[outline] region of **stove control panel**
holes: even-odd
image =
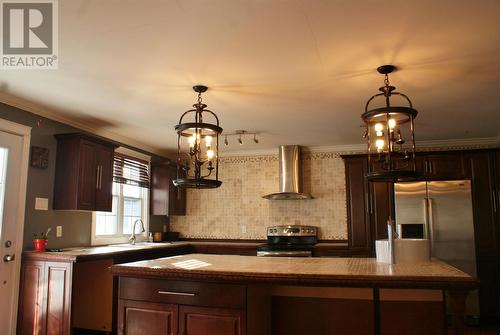
[[[275,226],[267,228],[267,236],[317,236],[317,227],[312,226],[292,225],[285,225],[281,226]]]

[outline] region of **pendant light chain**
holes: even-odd
[[[389,87],[390,85],[388,74],[385,74],[384,83],[386,87]]]

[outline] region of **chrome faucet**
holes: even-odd
[[[136,241],[135,230],[137,222],[140,222],[141,224],[141,232],[145,232],[145,228],[142,219],[136,219],[138,220],[134,221],[132,229],[132,233],[130,237],[129,236],[129,241],[131,245],[135,245]]]

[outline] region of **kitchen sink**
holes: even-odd
[[[107,247],[127,248],[137,248],[152,247],[150,248],[157,247],[172,244],[169,242],[136,242],[135,245],[133,245],[129,243],[118,244],[110,245]]]

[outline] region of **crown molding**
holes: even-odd
[[[0,92],[0,102],[8,105],[43,117],[55,121],[62,123],[105,138],[130,146],[155,154],[166,157],[170,152],[147,145],[141,142],[105,129],[100,128],[89,122],[83,122],[64,114],[63,112],[41,105],[20,97],[9,94],[5,92]]]
[[[493,137],[462,139],[432,140],[416,141],[417,151],[442,151],[465,150],[481,149],[500,148],[500,135]],[[353,144],[349,145],[318,146],[308,147],[302,147],[303,152],[317,153],[330,152],[341,154],[359,154],[366,153],[367,149],[366,144]],[[252,150],[245,151],[243,150],[224,152],[220,154],[221,158],[229,157],[248,156],[263,156],[278,155],[277,148],[272,149]]]

